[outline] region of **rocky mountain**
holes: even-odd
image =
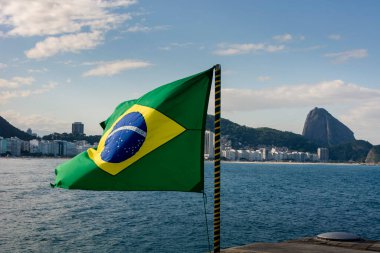
[[[355,141],[348,143],[337,145],[329,148],[329,157],[331,161],[340,162],[357,162],[364,163],[366,159],[368,153],[371,149],[373,147],[372,144],[366,141],[360,140],[355,140]]]
[[[365,162],[371,164],[380,164],[380,145],[375,145],[377,146],[373,146],[371,150],[369,151],[367,156]]]
[[[341,144],[348,143],[355,141],[354,135],[352,131],[346,126],[338,120],[332,116],[329,112],[322,108],[318,108],[316,107],[308,113],[304,126],[302,135],[306,138],[312,141],[321,146],[326,147],[330,147]]]
[[[316,152],[317,148],[316,144],[300,135],[295,133],[268,128],[253,128],[237,124],[229,120],[222,118],[221,121],[221,134],[222,138],[227,137],[231,141],[231,145],[234,149],[247,148],[255,148],[259,146],[268,146],[287,147],[292,150],[295,150],[307,152]],[[212,115],[208,115],[206,125],[206,129],[213,131],[213,124],[214,118]]]

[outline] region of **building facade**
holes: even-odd
[[[329,152],[328,148],[318,148],[317,150],[317,154],[320,161],[323,162],[327,162],[329,159]]]
[[[204,143],[204,153],[206,158],[209,159],[213,159],[214,157],[214,133],[210,131],[206,130],[205,132]]]
[[[72,134],[77,135],[83,135],[84,133],[84,124],[81,122],[76,122],[72,123]]]

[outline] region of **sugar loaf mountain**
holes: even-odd
[[[334,117],[324,109],[316,107],[308,113],[305,123],[302,135],[320,146],[325,147],[330,147],[342,144],[354,142],[355,141],[354,134],[350,129]]]
[[[314,108],[307,115],[304,126],[302,135],[286,131],[282,131],[270,128],[254,128],[240,125],[222,117],[221,124],[222,139],[228,142],[231,148],[236,149],[256,149],[262,147],[286,147],[290,150],[315,153],[318,147],[325,147],[329,149],[329,159],[333,162],[341,162],[380,163],[380,145],[374,146],[369,142],[362,140],[356,140],[352,131],[341,122],[334,117],[326,110],[322,108]],[[0,116],[0,141],[7,138],[16,137],[24,141],[28,141],[35,138],[25,132],[15,127],[6,120]],[[41,138],[45,140],[58,140],[69,141],[78,140],[78,136],[66,133],[54,133]],[[213,116],[207,115],[206,130],[213,131]],[[84,136],[80,137],[91,143],[98,142],[101,136]]]

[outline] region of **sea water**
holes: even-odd
[[[62,159],[22,159],[0,158],[0,252],[208,252],[208,239],[203,198],[203,194],[174,192],[103,192],[55,189],[49,187],[49,183],[54,181],[54,168],[66,160]],[[367,239],[380,239],[380,166],[308,164],[274,164],[222,163],[221,245],[222,248],[262,241],[268,242],[299,238],[330,231],[344,231],[356,234]],[[210,241],[212,244],[213,180],[213,168],[211,163],[205,163],[205,183],[206,215],[208,223]]]

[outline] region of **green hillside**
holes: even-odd
[[[332,161],[343,162],[347,161],[360,162],[365,162],[368,152],[371,150],[372,146],[369,142],[361,140],[357,140],[350,143],[343,144],[339,145],[329,148],[329,156]]]
[[[227,137],[231,142],[232,147],[236,149],[245,148],[255,148],[259,146],[268,146],[287,147],[292,150],[302,151],[307,152],[316,152],[317,148],[317,145],[303,137],[304,136],[295,133],[268,128],[253,128],[237,124],[229,120],[221,118],[221,131],[222,137]],[[206,129],[213,131],[213,123],[214,117],[211,115],[207,115]]]
[[[2,117],[0,115],[0,137],[7,138],[16,137],[22,140],[29,140],[33,139],[33,136],[30,135],[25,132],[24,132],[10,124],[9,122]]]

